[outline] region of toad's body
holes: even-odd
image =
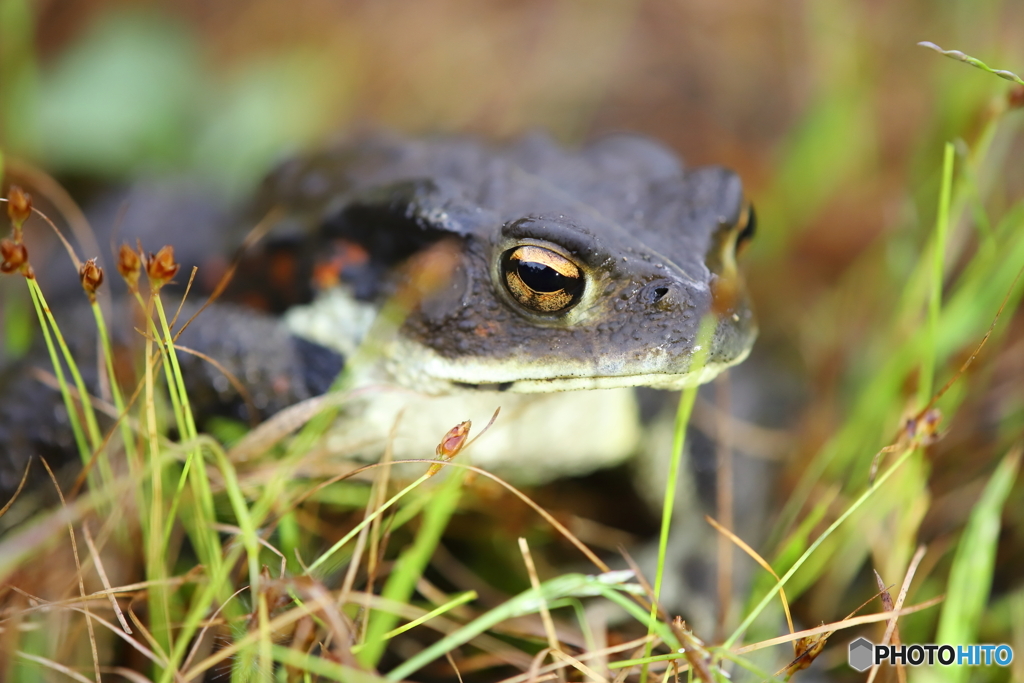
[[[280,231],[307,234],[312,227],[319,237],[306,243],[319,265],[337,261],[340,280],[357,299],[376,306],[396,288],[396,265],[441,240],[452,239],[457,251],[438,289],[407,315],[397,341],[388,350],[390,365],[403,384],[431,393],[447,393],[457,387],[489,385],[516,393],[640,386],[678,388],[705,380],[746,355],[756,329],[744,296],[733,296],[722,307],[707,369],[691,374],[690,359],[700,318],[711,310],[715,286],[725,277],[734,293],[733,248],[747,221],[740,182],[731,172],[718,168],[685,169],[671,153],[641,137],[608,137],[578,152],[566,152],[541,136],[499,149],[464,140],[423,142],[377,141],[330,151],[285,165],[263,186],[261,206],[285,210]]]
[[[291,249],[311,285],[304,305],[281,301],[281,293],[265,289],[270,305],[290,305],[286,320],[293,333],[351,358],[385,301],[404,300],[396,332],[370,341],[379,360],[371,379],[446,398],[427,402],[391,391],[366,404],[362,418],[344,432],[361,443],[385,432],[401,408],[406,407],[398,453],[409,455],[466,415],[483,420],[500,404],[507,413],[475,458],[533,481],[560,473],[585,471],[619,460],[634,448],[638,431],[632,386],[675,389],[703,382],[747,355],[756,329],[735,265],[735,248],[754,228],[737,176],[721,168],[684,169],[676,157],[653,142],[634,136],[606,137],[579,151],[565,151],[545,137],[533,136],[502,148],[462,139],[411,142],[383,139],[337,148],[284,165],[264,183],[255,213],[279,216],[263,254]],[[691,369],[699,322],[714,309],[717,322],[705,366]],[[577,389],[613,389],[617,391],[555,393]]]
[[[265,417],[281,407],[325,390],[343,362],[367,361],[356,370],[366,389],[333,440],[337,451],[379,453],[397,415],[402,414],[396,456],[423,457],[440,435],[462,419],[486,420],[499,404],[504,415],[475,452],[477,462],[536,481],[614,463],[634,451],[640,429],[632,387],[680,388],[703,382],[746,356],[757,331],[735,263],[735,249],[753,232],[753,218],[736,175],[721,168],[686,169],[674,155],[651,141],[627,135],[603,138],[578,151],[566,151],[544,136],[531,136],[502,147],[465,139],[414,141],[380,137],[327,150],[282,165],[260,188],[251,217],[269,221],[269,233],[245,258],[224,303],[205,312],[181,338],[183,345],[201,348],[242,380]],[[72,450],[56,393],[23,379],[0,404],[0,444],[10,452],[53,454]],[[194,406],[246,416],[235,389],[218,370],[193,359],[189,392]],[[690,368],[700,322],[709,313],[716,321],[704,368]],[[17,481],[24,459],[8,457],[2,479]],[[57,415],[56,420],[24,420],[29,415]],[[31,407],[45,400],[58,407],[48,410]],[[381,324],[381,310],[390,311],[387,324]],[[159,229],[147,239],[167,239]]]

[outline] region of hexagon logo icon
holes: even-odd
[[[851,667],[859,672],[863,672],[870,668],[873,664],[873,658],[874,645],[865,638],[861,637],[849,643],[848,662]]]

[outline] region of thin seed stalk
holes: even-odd
[[[210,582],[206,589],[195,597],[179,637],[167,650],[170,656],[168,667],[159,673],[158,679],[165,682],[171,679],[199,622],[218,593],[222,593],[227,570],[237,559],[241,546],[230,551],[226,560],[222,559],[215,532],[204,534],[203,529],[210,530],[215,518],[212,497],[204,467],[191,468],[196,473],[191,479],[196,490],[196,498],[201,502],[200,509],[208,524],[196,524],[194,540],[202,561],[207,565]],[[154,341],[160,340],[161,349],[168,358],[165,367],[168,391],[171,395],[179,431],[186,440],[194,442],[197,437],[194,422],[185,420],[184,415],[192,416],[182,375],[173,348],[173,337],[170,333],[159,295],[153,297],[164,330],[162,335],[152,317],[152,309],[136,290],[135,296],[149,323],[151,334],[147,337],[146,400],[151,451],[158,452],[152,370]],[[160,497],[161,507],[156,511],[159,516],[155,522],[151,516],[149,528],[151,543],[156,539],[165,540],[173,525],[179,498],[186,475],[183,471],[171,510],[164,523],[162,504],[162,480],[154,476],[154,499]],[[185,397],[184,406],[178,402],[178,395]],[[165,606],[165,618],[170,608]],[[160,571],[167,572],[164,565]],[[196,452],[202,452],[197,445]],[[163,597],[166,606],[166,593]]]
[[[134,294],[148,321],[151,335],[154,340],[160,340],[161,351],[169,360],[163,364],[166,384],[178,430],[183,442],[195,442],[197,435],[195,426],[177,359],[173,351],[173,338],[168,331],[161,300],[158,294],[152,297],[152,306],[146,304],[137,289]],[[179,482],[172,499],[163,530],[164,544],[168,542],[176,519],[180,500],[193,456],[199,449],[196,445],[190,452],[179,478]],[[220,553],[215,541],[211,540],[212,532],[204,533],[202,529],[209,530],[209,524],[201,524],[191,530],[195,533],[194,539],[201,559],[206,564],[215,564],[220,561]],[[212,497],[203,469],[200,483],[194,483],[196,498],[201,501],[203,515],[210,524],[215,520]],[[153,305],[157,308],[163,324],[164,334],[156,325],[152,317]]]
[[[34,293],[38,314],[40,310],[49,322],[55,339],[67,364],[79,395],[85,418],[87,433],[92,448],[95,452],[101,448],[103,441],[94,410],[89,399],[90,395],[76,364],[70,352],[41,290],[35,279],[27,279],[30,288]]]
[[[732,648],[753,622],[806,561],[831,534],[837,529],[876,492],[880,489],[893,474],[913,455],[919,452],[919,448],[906,448],[888,469],[881,474],[836,520],[809,545],[789,569],[750,612],[720,647],[725,650]]]
[[[113,366],[113,352],[108,331],[102,311],[97,300],[93,297],[91,305],[100,341],[100,352],[103,358],[111,393],[118,416],[117,421],[123,444],[130,481],[136,486],[140,485],[139,472],[140,463],[136,449],[135,437],[128,421],[124,398]],[[108,451],[105,449],[99,456],[99,464],[104,482],[114,482],[114,476],[110,466]]]
[[[30,293],[44,337],[68,416],[76,444],[84,465],[88,465],[91,454],[81,423],[67,384],[63,369],[55,348],[47,319],[43,311],[44,304],[40,299],[38,291],[38,285],[34,286],[34,280],[28,280]]]
[[[169,327],[161,298],[158,292],[153,298],[162,329],[163,349],[168,362],[165,367],[168,371],[168,389],[172,396],[176,395],[180,413],[179,431],[183,436],[183,441],[191,444],[172,502],[165,532],[165,540],[169,538],[185,483],[189,478],[189,473],[194,470],[193,480],[196,494],[206,519],[212,522],[215,518],[212,495],[202,462],[201,449],[196,442],[198,434],[177,355],[174,346],[174,339]],[[203,562],[216,562],[219,556],[210,545],[208,535],[200,533],[202,539],[199,544],[204,556]],[[193,468],[194,459],[199,463]]]
[[[164,364],[164,368],[165,380],[167,384],[168,394],[170,397],[176,425],[180,434],[186,434],[185,427],[185,423],[179,398],[173,378],[172,369],[168,364]],[[151,334],[154,339],[161,340],[161,334],[152,318],[152,305],[146,305],[137,290],[135,293],[137,300],[143,311],[149,324]],[[159,295],[154,295],[151,300],[159,301]],[[161,351],[163,351],[163,344],[161,341]]]
[[[153,582],[149,589],[150,621],[150,630],[164,652],[171,652],[173,645],[171,638],[169,596],[166,584],[167,570],[165,551],[167,546],[163,541],[164,500],[162,479],[163,475],[163,465],[159,442],[159,435],[156,414],[153,369],[154,362],[153,339],[147,336],[145,352],[145,370],[144,403],[146,432],[148,437],[151,466],[151,496],[146,540],[147,548],[146,572],[148,581]]]
[[[129,472],[134,480],[137,452],[136,454],[134,436],[126,418],[126,409],[123,395],[117,380],[113,364],[113,353],[109,335],[103,314],[98,302],[94,300],[91,305],[100,339],[101,352],[105,361],[105,368],[107,372],[113,400],[119,416],[121,434],[128,463]]]
[[[168,358],[174,382],[173,388],[176,392],[182,411],[183,422],[180,426],[182,433],[187,435],[188,439],[194,439],[197,435],[197,431],[186,390],[183,377],[174,346],[174,338],[170,331],[161,297],[156,293],[153,298],[161,325],[164,342],[164,354]]]
[[[170,653],[168,667],[160,674],[159,683],[172,683],[177,667],[184,660],[186,650],[191,643],[191,639],[199,629],[200,623],[208,612],[219,592],[231,595],[230,589],[224,590],[229,579],[229,571],[236,563],[245,549],[243,544],[236,544],[230,547],[224,560],[215,568],[211,568],[207,573],[208,581],[197,591],[187,614],[179,629],[176,643]]]
[[[208,580],[201,590],[197,590],[188,612],[180,626],[176,643],[170,654],[168,667],[163,673],[159,683],[171,683],[175,672],[201,622],[208,612],[215,598],[219,596],[221,600],[228,600],[233,592],[229,583],[231,569],[235,567],[243,552],[249,554],[250,576],[258,577],[256,582],[250,582],[251,587],[258,585],[259,570],[258,561],[259,545],[257,539],[257,524],[247,507],[233,467],[221,448],[215,444],[210,449],[215,457],[224,477],[227,494],[243,531],[242,542],[230,546],[223,560],[214,565],[210,565],[206,573]],[[225,612],[229,614],[234,603],[228,603]]]
[[[337,551],[356,536],[363,529],[406,495],[430,478],[430,474],[425,474],[404,488],[393,496],[370,515],[365,518],[311,564],[306,571],[306,575],[312,575],[315,570]]]

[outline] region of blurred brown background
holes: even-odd
[[[134,2],[4,0],[0,86],[3,106],[0,145],[11,155],[31,159],[66,180],[108,181],[169,172],[198,174],[240,198],[275,160],[297,148],[368,126],[420,132],[455,131],[502,137],[535,127],[571,143],[612,130],[640,131],[666,141],[692,164],[721,163],[740,172],[759,207],[763,229],[754,251],[753,278],[758,294],[766,328],[793,329],[793,319],[883,232],[929,224],[933,210],[928,185],[937,175],[942,140],[974,134],[988,102],[1006,88],[1000,81],[914,45],[925,39],[1011,67],[1024,64],[1024,3],[994,0],[811,1],[743,0],[738,2],[587,0],[505,1],[433,0],[429,2],[297,0]],[[1024,169],[1018,164],[1002,192],[1013,197],[1024,184]]]

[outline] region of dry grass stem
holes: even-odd
[[[550,652],[555,654],[560,652],[560,646],[556,630],[549,610],[546,601],[541,600],[540,607],[540,613]],[[540,594],[541,584],[526,538],[520,537],[517,541],[532,588]]]
[[[705,520],[710,524],[724,537],[741,549],[759,565],[773,576],[777,582],[781,580],[769,563],[760,556],[754,549],[728,529],[709,516],[705,516]],[[786,617],[787,623],[790,633],[794,633],[794,625],[784,587],[780,587],[779,591],[781,603]]]
[[[132,632],[118,603],[102,563],[102,560],[91,535],[88,525],[83,523],[81,529],[98,575],[107,594],[111,607],[126,634],[131,634]]]

